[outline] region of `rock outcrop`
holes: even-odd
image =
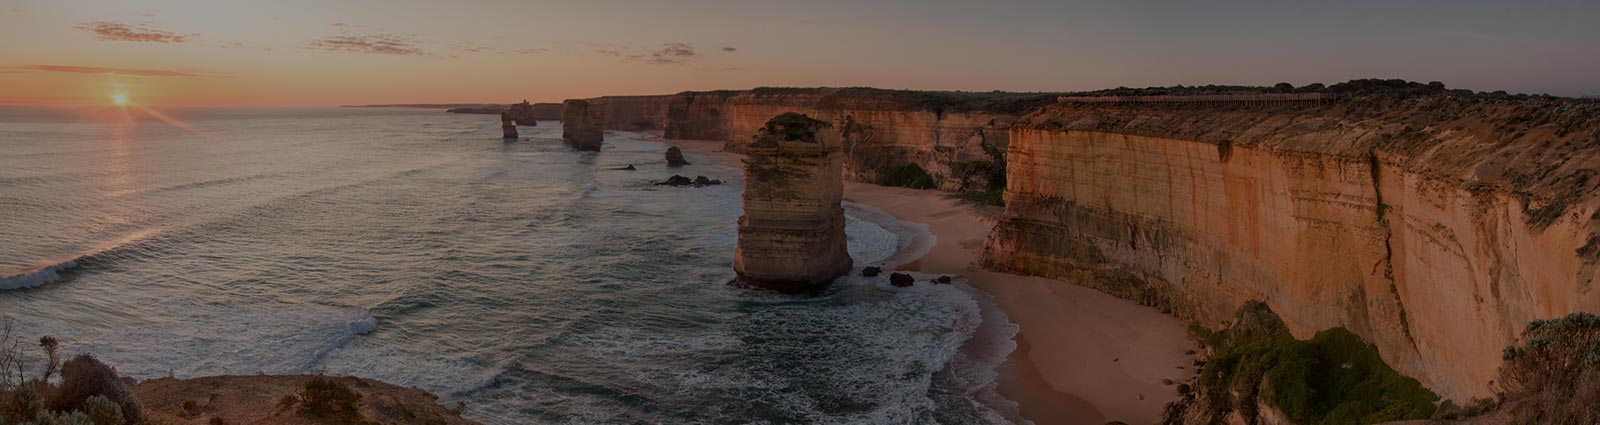
[[[517,139],[519,135],[513,119],[509,113],[504,112],[500,114],[503,134],[503,138],[508,139]]]
[[[1079,277],[1113,294],[1166,308],[1181,318],[1217,328],[1247,301],[1263,301],[1279,314],[1293,335],[1304,339],[1325,328],[1344,327],[1376,345],[1385,361],[1448,398],[1459,401],[1490,395],[1503,350],[1529,321],[1600,309],[1595,271],[1600,268],[1600,104],[1535,98],[1522,100],[1445,93],[1422,96],[1357,96],[1324,104],[1116,105],[1054,105],[1022,119],[1010,131],[1005,215],[988,239],[984,261],[988,268],[1052,277]]]
[[[516,125],[527,126],[536,126],[537,124],[533,105],[526,100],[522,102],[512,105],[508,108],[507,112]]]
[[[599,151],[603,142],[603,120],[595,114],[587,101],[580,99],[571,99],[564,102],[564,107],[562,115],[563,133],[563,139],[575,149],[582,150]]]
[[[669,166],[684,166],[689,164],[685,159],[680,148],[676,146],[670,146],[665,153],[665,158]]]
[[[849,272],[853,262],[847,253],[844,212],[841,204],[843,189],[841,155],[837,140],[828,137],[828,123],[794,113],[784,113],[771,119],[748,146],[745,166],[744,215],[738,219],[738,246],[733,263],[738,276],[733,283],[790,292],[816,291]]]

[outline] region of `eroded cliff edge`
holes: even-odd
[[[1279,313],[1296,337],[1307,338],[1319,330],[1342,326],[1377,345],[1386,361],[1450,399],[1489,396],[1503,350],[1530,321],[1600,308],[1600,294],[1593,290],[1600,246],[1600,104],[1548,99],[1504,99],[1443,94],[1421,96],[1356,96],[1326,103],[1168,105],[1162,104],[1065,104],[1050,106],[1017,121],[1010,129],[1005,216],[988,239],[984,263],[994,269],[1056,277],[1078,277],[1113,294],[1161,306],[1183,319],[1218,328],[1246,301],[1261,300]]]

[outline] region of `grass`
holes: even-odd
[[[1389,421],[1431,418],[1440,398],[1414,379],[1401,375],[1383,362],[1376,348],[1342,327],[1326,330],[1305,341],[1293,339],[1282,321],[1263,304],[1253,303],[1242,308],[1234,325],[1216,333],[1198,331],[1215,353],[1206,364],[1199,384],[1217,398],[1226,398],[1231,389],[1237,396],[1237,406],[1244,411],[1253,410],[1257,400],[1279,410],[1296,423],[1311,424],[1369,424]]]

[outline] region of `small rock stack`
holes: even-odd
[[[503,138],[508,139],[517,139],[519,136],[514,121],[509,113],[502,112],[501,117],[503,134]]]

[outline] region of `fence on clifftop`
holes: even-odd
[[[1212,104],[1221,103],[1264,104],[1294,102],[1324,102],[1335,99],[1334,95],[1323,93],[1255,93],[1249,94],[1186,95],[1103,96],[1058,96],[1057,103],[1116,104],[1140,103],[1145,104]]]

